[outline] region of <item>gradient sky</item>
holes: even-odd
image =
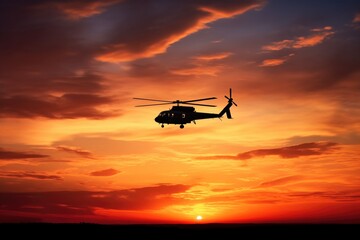
[[[0,32],[0,222],[33,222],[162,223],[194,223],[200,214],[205,222],[319,222],[360,223],[360,1],[340,0],[294,1],[286,0],[196,0],[192,1],[174,0],[83,0],[65,1],[55,0],[13,1],[7,0],[0,3]],[[196,107],[197,111],[218,113],[228,103],[225,98],[231,86],[237,107],[232,107],[233,120],[209,119],[186,125],[184,129],[171,125],[162,128],[153,120],[160,111],[168,109],[167,105],[144,108],[134,108],[139,103],[133,97],[182,100],[215,96],[219,98],[206,103],[217,104],[216,108]]]

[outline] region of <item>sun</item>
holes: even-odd
[[[197,221],[200,221],[204,218],[202,216],[198,215],[196,218]]]

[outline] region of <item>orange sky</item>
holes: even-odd
[[[0,222],[86,222],[109,223],[196,223],[196,216],[203,216],[202,222],[261,222],[360,223],[360,163],[360,101],[359,14],[356,1],[339,1],[331,4],[326,1],[264,1],[260,0],[228,1],[200,1],[84,0],[68,1],[52,0],[21,3],[6,0],[1,10],[2,22],[0,89]],[[206,104],[217,104],[216,108],[197,107],[196,111],[219,113],[226,104],[230,86],[237,106],[231,108],[233,119],[218,119],[200,120],[181,129],[177,126],[167,124],[163,129],[154,120],[158,113],[172,106],[134,108],[138,104],[146,103],[131,99],[137,97],[171,100],[218,97]]]

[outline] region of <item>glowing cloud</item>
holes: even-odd
[[[276,42],[275,42],[269,45],[263,46],[262,49],[264,50],[275,51],[280,50],[286,48],[291,48],[294,43],[294,40],[284,40]]]
[[[260,66],[263,67],[272,67],[281,65],[287,61],[287,59],[281,58],[277,59],[268,59],[264,60]]]
[[[308,36],[304,36],[298,37],[293,40],[286,39],[281,41],[271,43],[271,44],[263,46],[262,48],[263,50],[272,51],[276,51],[281,50],[287,48],[292,48],[297,49],[307,47],[311,47],[319,44],[323,42],[325,39],[334,34],[334,33],[331,26],[325,26],[327,27],[314,29],[310,30],[315,33]]]
[[[224,59],[228,57],[233,54],[230,52],[222,52],[220,53],[210,54],[202,55],[194,57],[193,58],[197,60],[210,61],[215,60],[219,60]]]
[[[174,69],[170,71],[172,73],[178,75],[188,76],[195,75],[200,75],[217,76],[217,74],[221,71],[222,67],[223,66],[195,66],[193,67],[186,68],[180,69]]]
[[[273,67],[278,66],[283,64],[287,61],[288,61],[290,57],[294,56],[296,54],[288,54],[290,55],[280,58],[276,58],[263,60],[261,64],[258,66],[265,67]]]
[[[324,28],[324,31],[317,33],[306,37],[298,37],[293,46],[293,48],[298,48],[311,47],[317,45],[321,43],[328,37],[334,34],[334,32],[328,31],[330,30]]]

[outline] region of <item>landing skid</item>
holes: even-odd
[[[180,129],[183,129],[184,127],[184,125],[182,123],[180,126]],[[161,128],[164,128],[164,124],[161,124]]]

